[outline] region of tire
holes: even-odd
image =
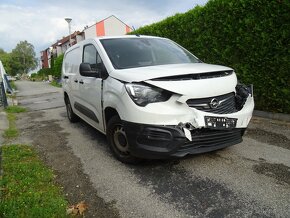
[[[70,101],[68,97],[65,98],[65,103],[66,107],[67,115],[68,118],[71,123],[74,123],[79,121],[79,117],[73,112]]]
[[[127,138],[122,121],[120,120],[119,116],[113,116],[109,121],[107,125],[107,129],[106,133],[109,144],[110,149],[115,157],[115,158],[124,163],[131,164],[135,164],[140,162],[142,160],[139,158],[135,157],[130,154],[128,141]]]

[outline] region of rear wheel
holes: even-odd
[[[113,116],[109,121],[107,127],[107,137],[109,144],[111,150],[116,158],[120,161],[124,163],[131,163],[129,164],[137,163],[141,161],[142,160],[138,158],[131,155],[129,150],[129,146],[126,134],[124,130],[124,126],[123,126],[122,122],[118,116]]]
[[[72,107],[70,101],[68,97],[66,97],[65,100],[67,115],[70,122],[74,123],[79,121],[79,117],[73,112]]]

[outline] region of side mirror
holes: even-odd
[[[100,74],[98,72],[91,69],[91,65],[88,63],[81,63],[79,69],[80,75],[90,77],[94,77],[99,78],[100,76]]]
[[[98,64],[97,63],[97,68],[99,71],[101,75],[99,76],[103,79],[106,79],[109,75],[104,64],[102,63]]]

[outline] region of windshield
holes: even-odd
[[[165,39],[153,38],[117,38],[113,39],[104,39],[100,40],[110,59],[113,65],[117,69],[121,69],[151,66],[170,64],[195,63],[199,63],[200,62],[197,58],[187,51],[173,42],[169,40]]]

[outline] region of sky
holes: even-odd
[[[15,48],[18,42],[26,40],[35,46],[36,56],[40,57],[40,51],[45,49],[63,37],[68,35],[68,25],[64,18],[68,17],[72,18],[71,28],[73,32],[78,30],[82,31],[86,25],[90,26],[97,22],[110,16],[114,15],[128,25],[136,28],[156,22],[173,15],[177,13],[183,13],[193,8],[197,5],[203,5],[209,0],[69,0],[0,0],[0,48],[8,52]]]

